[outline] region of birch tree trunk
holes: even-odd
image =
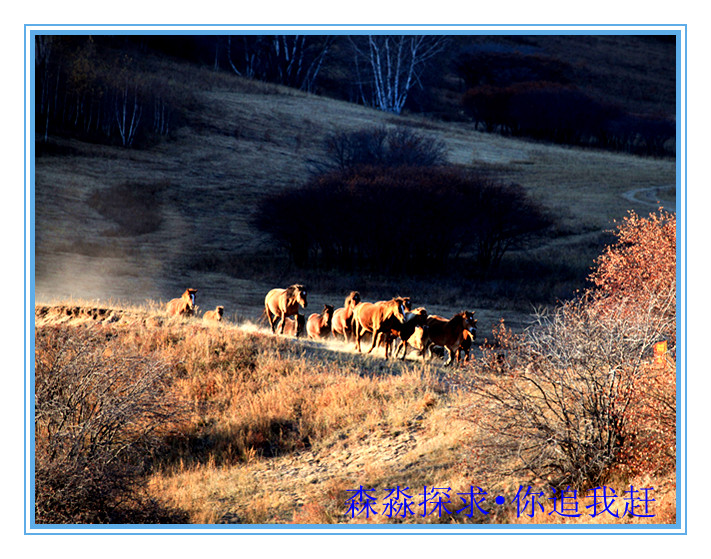
[[[396,36],[382,35],[370,35],[362,39],[358,37],[350,39],[354,54],[355,71],[357,78],[357,86],[364,103],[385,111],[400,114],[413,87],[419,80],[427,61],[443,50],[447,40],[444,36],[416,35]]]

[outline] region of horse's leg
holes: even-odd
[[[265,305],[265,313],[271,328],[273,334],[274,332],[275,334],[275,324],[272,318],[272,316],[268,306]]]
[[[452,354],[452,352],[449,346],[445,345],[444,348],[446,355],[447,358],[443,366],[447,366],[451,364],[453,359]]]
[[[299,313],[297,312],[295,316],[295,325],[296,323],[295,332],[295,336],[293,337],[297,338],[301,335],[306,327],[306,319],[304,316],[304,320],[303,325],[301,322]]]
[[[346,343],[347,344],[350,340],[350,333],[353,329],[353,325],[351,321],[346,317],[344,321],[343,328],[344,343]]]
[[[286,321],[285,323],[286,317],[286,315],[282,313],[280,317],[281,323],[280,322],[279,333],[281,335],[283,335],[285,327]],[[296,328],[298,329],[298,322]]]
[[[357,321],[354,321],[353,324],[355,343],[356,350],[361,353],[361,349],[360,338],[361,338],[360,327]]]
[[[425,360],[425,355],[427,356],[427,360],[430,361],[432,358],[432,349],[431,349],[433,344],[429,341],[428,341],[422,351],[423,363]]]
[[[408,349],[408,341],[406,340],[405,339],[401,345],[403,352],[401,359],[402,360],[404,361],[407,355]],[[396,354],[396,358],[397,358],[397,354],[399,354],[400,349],[399,347]]]
[[[371,353],[375,346],[376,346],[376,342],[379,341],[380,336],[381,332],[380,332],[376,329],[374,325],[373,324],[373,329],[372,342],[370,347],[367,353]]]

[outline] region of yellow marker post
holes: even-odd
[[[665,356],[667,352],[667,340],[655,343],[653,350],[654,364],[661,366],[665,364]]]

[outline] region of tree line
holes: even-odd
[[[674,120],[661,115],[633,114],[616,105],[601,101],[575,85],[575,69],[556,59],[539,54],[523,54],[519,52],[474,51],[460,53],[456,60],[456,68],[467,88],[462,98],[462,104],[477,128],[487,131],[526,137],[558,143],[596,147],[646,155],[661,156],[673,154],[676,126]]]
[[[96,141],[107,141],[130,147],[154,138],[169,136],[180,123],[190,96],[178,80],[144,70],[141,62],[150,54],[165,55],[253,79],[349,100],[399,115],[405,110],[436,113],[438,89],[444,80],[459,80],[460,118],[470,119],[476,129],[560,143],[589,146],[657,156],[674,154],[675,118],[660,114],[634,113],[598,98],[577,85],[579,70],[553,56],[536,53],[455,46],[451,37],[439,35],[339,35],[288,35],[160,36],[36,36],[36,110],[39,136],[46,139],[50,134],[69,134]]]
[[[92,37],[59,37],[48,35],[38,35],[35,46],[36,86],[35,97],[36,133],[38,138],[46,141],[50,135],[64,135],[90,141],[135,147],[160,137],[169,137],[183,121],[183,112],[191,100],[189,92],[175,79],[148,71],[142,67],[140,58],[128,51],[106,49]]]

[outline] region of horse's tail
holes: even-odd
[[[258,320],[259,324],[264,325],[268,323],[267,311],[266,306],[265,306]]]

